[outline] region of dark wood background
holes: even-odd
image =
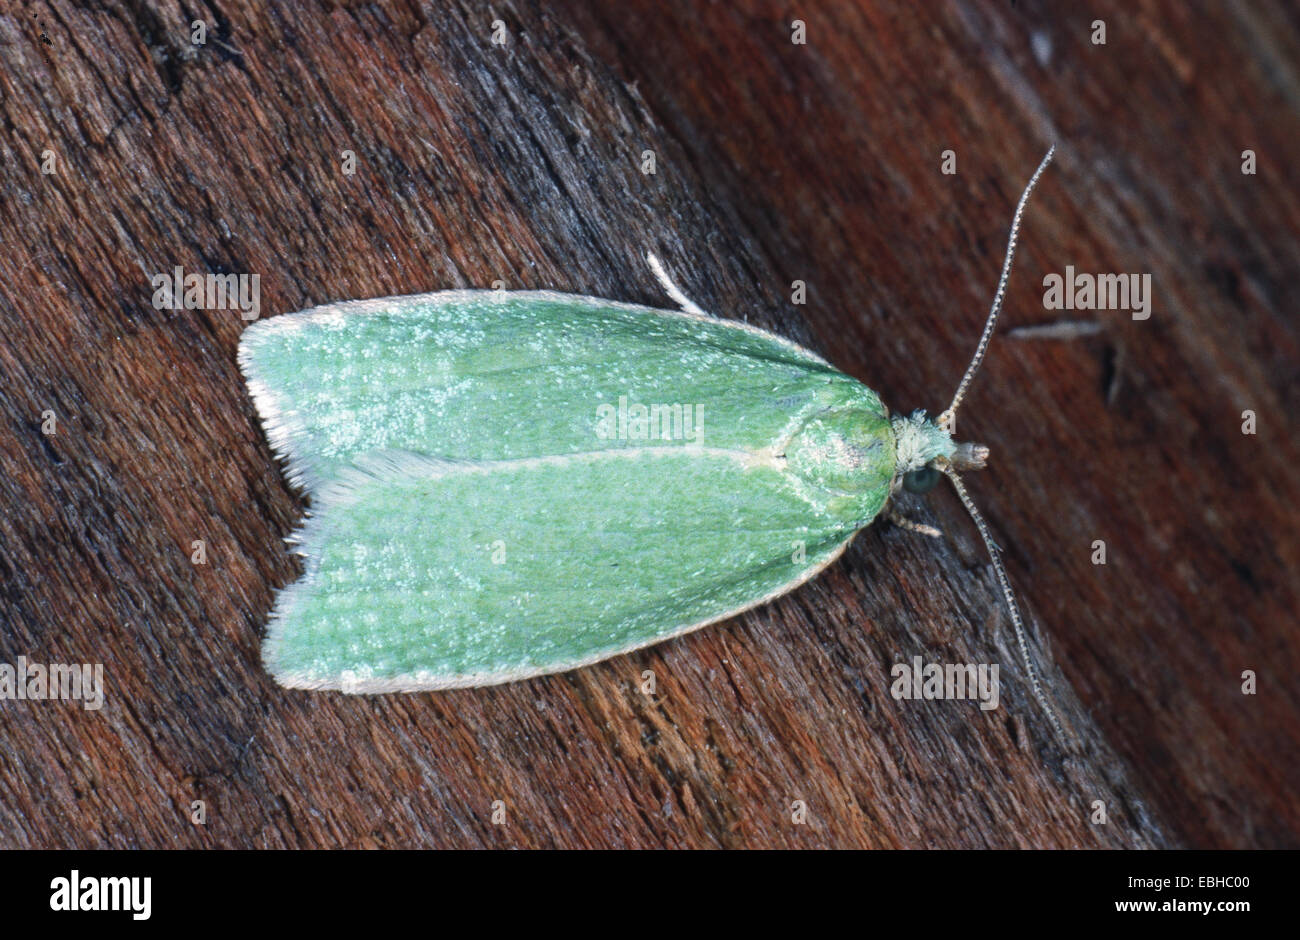
[[[1297,262],[1300,16],[1288,3],[888,3],[379,3],[4,0],[0,35],[0,661],[103,662],[109,697],[99,713],[72,703],[1,702],[0,843],[11,846],[1297,847],[1300,843],[1300,598]],[[499,688],[376,698],[282,691],[260,667],[259,645],[273,594],[300,570],[281,542],[305,508],[275,464],[236,366],[237,311],[154,309],[150,276],[173,269],[260,274],[265,317],[328,301],[472,286],[547,288],[667,306],[641,256],[654,248],[704,308],[765,326],[817,350],[900,409],[943,408],[972,351],[996,280],[1011,213],[1022,185],[1052,140],[1060,149],[1030,208],[1003,325],[961,420],[962,433],[992,446],[992,468],[972,478],[1042,647],[1051,691],[1079,741],[1068,754],[1030,701],[986,555],[954,495],[942,488],[908,510],[946,532],[938,541],[876,524],[817,582],[739,619],[596,667]],[[893,701],[887,670],[912,658],[1003,663],[1004,707]],[[1044,310],[1042,278],[1070,264],[1080,271],[1151,273],[1153,316]],[[1009,331],[1065,317],[1096,321],[1098,333],[1072,340],[1016,339]],[[207,45],[189,43],[195,18],[210,23]],[[794,279],[808,283],[807,305],[789,303]],[[1258,695],[1241,694],[1242,671],[1258,673]],[[658,677],[653,701],[638,689],[645,669]],[[806,20],[807,45],[791,43],[792,19]],[[1093,540],[1107,542],[1108,565],[1091,564]],[[957,174],[940,173],[942,150],[956,151]],[[1257,412],[1258,434],[1242,435],[1244,409]],[[507,45],[492,44],[492,18],[505,21]],[[1258,173],[1241,173],[1242,150],[1257,153]],[[1106,21],[1107,44],[1091,43],[1093,19]],[[208,564],[189,561],[196,539],[207,543]],[[356,152],[356,175],[340,172],[343,150]]]

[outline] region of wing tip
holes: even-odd
[[[321,487],[321,479],[305,458],[300,444],[306,433],[305,428],[285,406],[280,395],[273,390],[271,381],[258,357],[267,339],[284,330],[271,330],[274,324],[292,317],[279,317],[268,320],[255,322],[242,333],[237,353],[237,362],[268,442],[274,455],[284,468],[284,476],[296,490],[310,495]]]

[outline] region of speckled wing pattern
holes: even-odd
[[[733,321],[547,292],[456,291],[331,305],[255,323],[242,337],[238,357],[271,444],[313,503],[294,539],[307,564],[303,578],[278,593],[263,656],[278,682],[293,687],[377,693],[485,685],[570,669],[675,636],[778,596],[821,571],[884,506],[894,471],[893,430],[876,394],[790,341]],[[649,433],[636,420],[639,407],[654,410]]]

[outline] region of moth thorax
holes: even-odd
[[[787,445],[785,452],[788,467],[808,483],[824,490],[849,494],[864,492],[880,485],[881,471],[889,467],[887,433],[879,417],[859,408],[841,408],[822,413],[808,420]]]

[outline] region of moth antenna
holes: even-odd
[[[964,397],[969,385],[982,362],[999,316],[1015,254],[1022,217],[1029,197],[1040,177],[1052,159],[1055,149],[1053,143],[1026,185],[1014,214],[1001,274],[984,330],[974,355],[955,393],[951,404],[939,417],[937,423],[951,434],[955,431],[956,412]]]
[[[996,545],[993,540],[987,526],[958,474],[949,467],[942,471],[948,476],[963,504],[973,520],[986,546],[1010,613],[1018,645],[1034,698],[1049,718],[1053,727],[1061,739],[1066,739],[1058,715],[1042,692],[1040,680],[1029,654],[1024,627],[1016,599]]]
[[[647,252],[646,260],[649,267],[671,299],[675,301],[682,311],[700,316],[709,316],[705,311],[688,298],[667,273],[657,256],[652,252]]]

